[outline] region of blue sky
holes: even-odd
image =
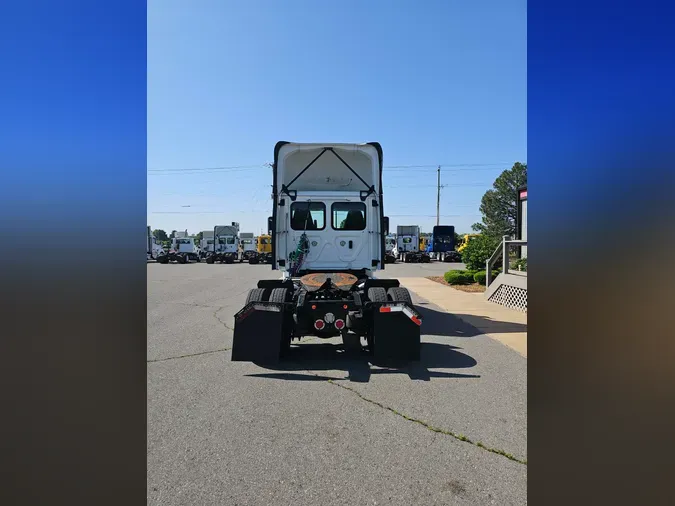
[[[255,1],[245,2],[154,0],[148,1],[148,224],[155,228],[197,231],[238,220],[244,231],[260,232],[271,212],[271,170],[263,165],[272,161],[274,144],[279,140],[300,141],[381,142],[384,152],[385,211],[393,224],[417,224],[429,232],[436,220],[436,165],[442,164],[441,224],[454,225],[459,232],[468,232],[471,224],[479,220],[479,200],[498,174],[516,161],[527,162],[527,58],[526,2],[522,0],[456,1],[427,1],[416,7],[413,2],[363,2]]]

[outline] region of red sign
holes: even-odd
[[[520,199],[526,199],[527,197],[527,190],[522,190],[520,193]]]

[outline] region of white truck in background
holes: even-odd
[[[257,245],[255,237],[253,233],[240,233],[240,255],[241,261],[246,260],[251,264],[259,263],[257,261],[258,254],[257,249]]]
[[[212,229],[207,231],[202,231],[202,238],[200,244],[200,258],[204,259],[209,253],[213,253],[215,251],[214,242],[214,233]]]
[[[398,250],[396,236],[395,234],[388,234],[385,238],[385,261],[388,263],[395,263],[398,256]]]
[[[147,260],[157,260],[161,256],[166,254],[162,246],[159,241],[155,238],[153,234],[150,225],[147,228]]]
[[[412,255],[419,252],[419,226],[411,226],[399,225],[397,228],[397,241],[398,259],[404,262],[409,262]]]
[[[399,225],[397,228],[397,240],[398,258],[406,263],[430,262],[430,256],[425,252],[420,252],[420,227],[416,225],[411,225],[407,226],[403,225]]]
[[[244,261],[239,254],[239,223],[233,222],[228,226],[215,226],[213,234],[215,251],[206,255],[206,262],[212,264],[217,262],[231,264],[238,260],[240,262]]]

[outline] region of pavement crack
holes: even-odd
[[[235,330],[231,327],[218,316],[218,312],[224,309],[225,307],[220,306],[222,307],[217,308],[215,312],[213,314],[214,318],[220,322],[225,328],[233,332]]]
[[[327,382],[333,385],[351,392],[363,400],[390,412],[408,421],[422,426],[430,431],[452,437],[458,440],[472,445],[488,452],[500,455],[510,460],[527,466],[527,460],[519,458],[503,450],[490,447],[479,441],[474,441],[463,435],[455,432],[434,426],[422,420],[409,416],[379,402],[368,398],[364,396],[355,389],[332,380],[328,378]]]
[[[147,360],[147,363],[151,363],[162,362],[166,361],[192,357],[209,354],[224,352],[231,350],[231,347],[227,347],[220,349],[184,355],[159,359]]]

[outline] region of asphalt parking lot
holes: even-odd
[[[399,368],[372,367],[366,357],[344,355],[338,340],[304,342],[292,349],[289,359],[272,368],[230,361],[233,316],[243,305],[248,291],[260,279],[279,278],[268,265],[220,264],[163,265],[148,263],[148,504],[177,505],[298,505],[525,504],[527,483],[526,390],[526,359],[431,303],[412,297],[423,317],[421,362]],[[438,275],[461,264],[391,264],[378,276],[401,277]]]

